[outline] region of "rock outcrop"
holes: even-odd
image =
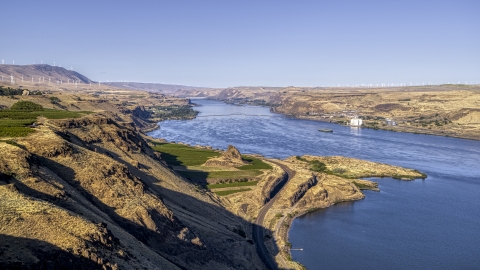
[[[237,167],[242,166],[247,164],[247,162],[243,160],[241,155],[238,149],[231,145],[229,145],[228,148],[221,156],[207,160],[203,165],[205,166],[214,167]]]

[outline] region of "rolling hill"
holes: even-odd
[[[75,82],[87,84],[88,83],[94,82],[85,76],[77,72],[72,70],[68,70],[62,67],[48,65],[46,64],[22,65],[0,65],[0,74],[3,78],[2,79],[3,82],[11,82],[11,76],[13,76],[16,82],[20,83],[23,77],[23,82],[32,82],[32,78],[34,83],[44,83],[49,81],[56,84],[56,81],[69,82]]]

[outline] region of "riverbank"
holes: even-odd
[[[478,136],[477,123],[473,123],[471,128],[465,130],[464,125],[462,124],[458,124],[453,127],[451,126],[447,128],[433,124],[427,126],[420,123],[421,126],[409,125],[399,123],[395,125],[380,124],[376,121],[364,121],[364,125],[360,127],[370,129],[417,134],[447,137],[480,141],[480,136]],[[348,126],[349,118],[323,118],[319,116],[311,115],[301,115],[293,113],[279,112],[273,106],[248,102],[240,103],[233,103],[232,101],[212,98],[208,98],[211,100],[220,101],[233,106],[255,106],[267,108],[273,113],[281,115],[287,118],[303,120],[309,120],[321,122],[337,124],[343,126]]]
[[[381,130],[395,132],[411,133],[416,134],[428,135],[466,139],[480,141],[480,137],[476,132],[468,133],[458,133],[462,130],[448,130],[444,129],[442,130],[420,127],[400,125],[393,126],[391,125],[365,125],[365,124],[360,127],[365,128],[377,130]],[[341,124],[337,122],[346,120],[344,118],[332,119],[327,119],[310,116],[286,115],[284,116],[295,119],[308,120],[331,123],[346,126],[350,125]]]
[[[298,87],[270,88],[235,87],[213,92],[180,92],[180,96],[191,96],[200,95],[204,97],[233,104],[245,104],[259,106],[268,106],[272,112],[280,113],[286,116],[301,119],[349,122],[351,117],[358,116],[364,120],[364,124],[380,129],[412,133],[416,133],[479,140],[480,124],[480,109],[478,105],[480,101],[480,85],[437,85],[435,86],[422,86],[391,88],[320,88]],[[396,122],[396,126],[391,126],[392,122]]]
[[[365,197],[362,190],[378,190],[378,184],[372,181],[359,179],[369,177],[390,177],[405,180],[411,180],[421,178],[426,179],[426,175],[415,170],[384,164],[346,157],[294,156],[284,160],[267,158],[255,154],[255,157],[272,167],[268,170],[263,170],[262,174],[256,178],[248,188],[236,193],[212,193],[223,206],[231,212],[259,226],[265,228],[259,237],[247,236],[247,239],[253,239],[255,243],[264,245],[279,266],[289,268],[302,269],[301,265],[293,261],[290,252],[291,245],[288,240],[288,233],[294,219],[307,213],[331,206],[340,202],[359,200]],[[191,147],[190,154],[190,158],[194,159],[197,152],[202,155],[202,164],[206,161],[204,150],[206,146],[189,146],[184,143],[176,143],[184,147]],[[184,168],[180,169],[179,173],[190,175]],[[250,234],[249,229],[245,229],[246,235]],[[169,158],[177,160],[181,156]],[[208,187],[204,187],[204,192],[208,192]],[[227,186],[232,184],[222,184]]]
[[[471,187],[478,186],[478,171],[474,170],[479,159],[478,141],[377,130],[352,128],[324,123],[284,118],[236,117],[217,117],[212,121],[162,121],[162,129],[151,134],[155,137],[164,138],[170,141],[180,141],[193,145],[210,145],[214,148],[224,149],[229,144],[235,145],[243,153],[259,153],[268,158],[284,160],[288,157],[303,154],[322,156],[341,154],[346,156],[417,169],[429,174],[429,181],[399,181],[390,179],[376,180],[383,192],[365,192],[366,198],[358,202],[343,203],[294,220],[293,226],[284,227],[279,218],[287,220],[291,204],[290,199],[303,183],[307,190],[298,204],[307,203],[311,205],[310,200],[322,201],[327,194],[332,201],[335,196],[339,201],[348,200],[347,196],[361,193],[351,189],[352,179],[340,179],[334,185],[334,175],[327,175],[327,180],[317,177],[317,185],[308,189],[308,180],[312,173],[307,169],[305,178],[299,179],[299,174],[277,194],[279,201],[269,210],[264,223],[266,244],[271,247],[271,254],[279,254],[278,259],[288,262],[280,249],[287,248],[269,239],[274,237],[277,225],[288,232],[289,241],[296,247],[302,247],[304,251],[291,251],[294,260],[299,261],[310,269],[315,269],[319,262],[331,261],[326,268],[335,268],[336,264],[361,262],[360,268],[367,264],[372,269],[388,268],[388,262],[382,259],[394,256],[398,265],[410,265],[401,258],[410,255],[427,267],[439,261],[444,265],[449,265],[448,256],[441,247],[453,242],[457,243],[454,248],[456,256],[463,258],[466,265],[473,265],[478,259],[462,252],[464,245],[474,250],[474,242],[471,237],[475,231],[478,220],[477,210],[468,207],[468,201],[479,204]],[[284,178],[278,166],[273,166],[270,179],[264,174],[253,190],[222,197],[222,203],[232,212],[251,223],[255,221],[267,193],[262,191],[273,190],[267,184]],[[204,106],[196,108],[203,115],[214,115],[236,113],[269,114],[266,107],[233,106],[210,100],[197,101]],[[382,249],[386,239],[399,239],[405,239],[397,244],[404,248],[394,252],[387,242],[387,249]],[[450,232],[451,225],[458,224],[458,218],[467,223],[468,233],[461,231]],[[325,224],[323,220],[330,213],[338,213],[342,218],[332,217],[335,227]],[[346,225],[340,229],[335,229],[347,218],[356,230],[349,230]],[[318,132],[319,126],[335,130],[332,134]],[[420,238],[429,250],[422,250],[417,243]],[[250,227],[244,227],[247,238],[251,235]],[[334,246],[337,253],[326,250],[330,245]],[[368,242],[369,250],[364,250],[362,243]],[[330,231],[337,233],[335,237],[328,238]],[[355,223],[357,217],[363,217],[363,222]],[[346,247],[349,253],[337,252]],[[323,225],[321,233],[315,230]],[[453,211],[444,212],[443,207]],[[326,243],[321,238],[330,239]],[[342,172],[340,167],[335,172]],[[423,256],[427,252],[429,257]]]
[[[289,268],[303,269],[302,265],[293,261],[290,251],[292,246],[288,239],[288,234],[292,223],[296,218],[319,209],[329,207],[341,202],[360,200],[366,197],[361,190],[370,190],[379,191],[377,182],[358,179],[369,177],[390,177],[403,180],[424,179],[426,175],[417,171],[378,163],[344,157],[329,157],[303,156],[301,157],[291,157],[284,160],[275,160],[295,171],[295,176],[289,181],[278,195],[278,202],[264,218],[269,222],[264,226],[273,231],[275,244],[280,250],[276,257],[278,263]],[[319,164],[326,164],[323,169]]]

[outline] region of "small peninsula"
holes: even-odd
[[[197,184],[198,188],[205,193],[213,192],[227,210],[259,226],[241,233],[247,239],[258,245],[264,245],[274,264],[281,268],[302,269],[302,266],[292,260],[290,253],[291,245],[288,241],[288,229],[295,218],[322,208],[328,207],[340,202],[359,200],[365,197],[362,190],[379,191],[378,183],[361,178],[388,177],[400,180],[426,179],[426,175],[416,170],[352,158],[337,156],[322,157],[318,156],[295,156],[283,160],[268,158],[257,155],[243,155],[231,144],[226,151],[213,150],[208,146],[192,146],[182,143],[153,142],[154,149],[167,151],[169,157],[166,161],[176,171]],[[245,168],[249,166],[257,172],[247,177]],[[255,228],[261,230],[262,237],[255,238]],[[219,179],[218,175],[228,175],[229,179]],[[178,166],[178,159],[182,165]]]

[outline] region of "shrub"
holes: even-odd
[[[52,96],[51,98],[50,96],[50,101],[52,104],[56,104],[60,102],[60,99],[57,97]]]
[[[40,105],[30,101],[19,101],[12,105],[13,106],[9,109],[11,110],[22,111],[39,111],[43,110],[43,107]]]
[[[320,172],[324,172],[326,169],[326,165],[323,163],[317,160],[314,160],[310,162],[311,165],[310,169],[313,171]]]

